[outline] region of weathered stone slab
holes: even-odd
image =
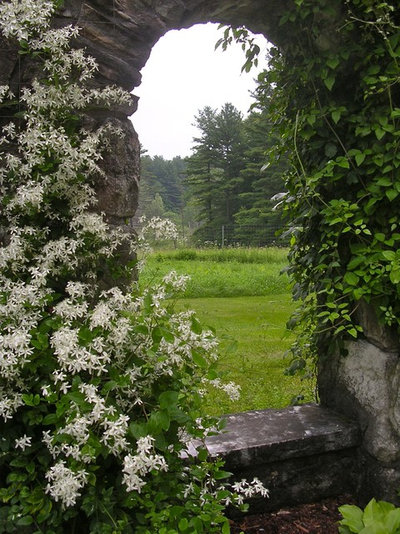
[[[326,408],[312,404],[277,410],[266,410],[246,412],[224,416],[226,423],[225,432],[207,439],[207,448],[212,456],[223,456],[230,465],[243,467],[256,464],[287,460],[291,458],[311,456],[332,451],[341,450],[358,446],[360,435],[358,426],[344,417]]]
[[[355,491],[358,479],[358,446],[360,442],[360,433],[356,423],[330,410],[313,404],[278,410],[253,411],[225,416],[226,428],[224,433],[208,438],[206,444],[211,455],[224,457],[226,468],[232,472],[235,480],[259,478],[270,491],[270,499],[254,499],[251,503],[251,511],[268,511],[284,506],[317,500],[327,497]]]

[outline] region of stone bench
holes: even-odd
[[[223,416],[226,422],[225,431],[219,435],[207,438],[207,447],[211,456],[219,456],[225,459],[227,471],[232,472],[235,480],[259,478],[270,491],[270,499],[256,500],[252,503],[252,511],[266,511],[293,504],[308,502],[355,491],[355,482],[357,478],[357,450],[360,443],[360,433],[357,424],[330,410],[314,404],[308,404],[279,410],[260,410]]]

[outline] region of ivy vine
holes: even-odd
[[[354,339],[363,335],[361,312],[366,307],[375,311],[378,321],[400,331],[400,30],[400,8],[395,0],[291,0],[281,20],[280,43],[270,50],[269,69],[260,75],[257,93],[257,105],[270,110],[280,141],[269,154],[269,158],[276,158],[289,151],[293,165],[286,177],[285,211],[289,222],[288,232],[291,236],[290,271],[294,284],[294,297],[302,303],[290,323],[299,333],[293,350],[292,371],[305,368],[307,358],[345,349],[345,339]]]
[[[343,347],[343,340],[362,336],[359,311],[366,303],[372,307],[380,321],[400,328],[400,230],[399,221],[400,179],[399,127],[400,109],[400,28],[398,24],[400,10],[394,3],[371,0],[325,1],[295,0],[295,5],[281,20],[286,35],[296,35],[296,39],[289,39],[280,50],[274,49],[271,54],[271,70],[265,73],[259,87],[259,99],[267,98],[281,132],[281,143],[278,153],[291,148],[293,169],[287,176],[288,195],[285,209],[291,224],[290,272],[294,281],[294,295],[304,303],[291,323],[300,327],[298,341],[294,349],[294,368],[303,367],[305,354],[313,356]]]

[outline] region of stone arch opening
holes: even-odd
[[[90,55],[96,58],[99,68],[96,78],[98,84],[116,84],[130,91],[141,84],[141,71],[150,55],[152,47],[164,34],[173,29],[184,29],[199,23],[215,22],[224,24],[246,26],[251,32],[264,34],[269,41],[278,43],[283,37],[279,35],[279,20],[288,2],[277,0],[270,0],[266,6],[264,0],[226,0],[216,3],[209,0],[193,0],[189,1],[175,0],[147,2],[143,0],[135,1],[120,0],[111,2],[103,2],[95,0],[66,0],[57,24],[76,23],[81,29],[78,46],[84,46]],[[113,118],[125,132],[125,137],[104,160],[104,167],[108,173],[108,181],[98,184],[99,210],[105,212],[110,222],[122,226],[125,220],[133,217],[137,208],[140,152],[138,137],[127,118],[137,110],[137,99],[133,95],[131,107],[123,109],[113,110]],[[111,120],[109,114],[101,119]]]
[[[215,50],[215,43],[221,38],[223,31],[216,23],[194,24],[189,28],[178,30],[170,30],[157,41],[145,66],[142,70],[142,83],[133,91],[139,98],[138,108],[131,118],[145,152],[151,156],[159,155],[169,160],[176,156],[185,157],[190,155],[194,137],[198,136],[198,132],[193,123],[195,116],[205,105],[217,110],[227,102],[231,103],[246,117],[254,100],[250,94],[256,89],[256,77],[266,66],[269,43],[260,33],[254,37],[261,49],[258,59],[260,64],[249,72],[241,71],[245,58],[241,45],[235,42],[224,52],[221,47]]]
[[[272,42],[285,47],[285,36],[279,28],[280,15],[291,5],[289,0],[193,0],[115,0],[111,3],[100,0],[65,0],[63,9],[55,24],[76,24],[82,28],[78,46],[84,46],[97,60],[99,67],[96,84],[116,84],[131,90],[140,83],[140,71],[147,59],[154,43],[169,29],[178,29],[202,22],[217,22],[236,25],[244,25],[253,31],[262,33]],[[345,378],[351,370],[349,364],[341,369],[345,379],[340,382],[338,371],[341,362],[334,362],[333,367],[324,370],[327,386],[333,393],[331,399],[325,398],[329,404],[346,410],[346,403],[338,403],[338,398],[347,398],[355,404],[355,411],[363,428],[363,444],[365,453],[362,457],[363,476],[377,495],[394,494],[400,480],[400,468],[399,461],[400,437],[397,396],[391,396],[398,386],[398,340],[388,339],[387,332],[380,329],[375,317],[369,317],[367,312],[363,320],[367,327],[369,320],[373,327],[365,329],[367,341],[354,342],[355,362],[368,352],[368,357],[362,361],[371,361],[371,382],[366,381],[365,396],[354,397],[348,386],[353,386],[355,382]],[[98,184],[99,209],[107,214],[110,223],[123,226],[126,219],[133,216],[137,205],[139,146],[136,134],[127,118],[135,109],[136,103],[134,98],[131,105],[113,110],[111,114],[104,110],[98,110],[87,119],[98,124],[104,121],[115,121],[126,133],[124,139],[117,142],[112,151],[103,161],[108,180]],[[2,68],[0,75],[0,84],[13,86],[28,82],[35,73],[31,64],[19,61],[15,51],[1,45],[0,57]],[[374,384],[377,373],[382,379],[382,388],[378,388],[376,395],[379,400],[380,414],[375,417],[376,404],[367,391],[370,382]],[[332,46],[331,37],[327,32],[322,42],[314,44],[322,48]],[[375,423],[368,420],[371,415]]]
[[[193,208],[180,196],[172,209],[169,193],[177,195],[177,182],[170,178],[170,190],[162,179],[168,163],[173,163],[173,158],[189,155],[171,151],[169,143],[175,132],[175,123],[183,127],[190,141],[201,133],[198,129],[187,133],[186,125],[182,125],[177,114],[185,115],[187,125],[191,124],[201,108],[208,105],[219,112],[223,104],[230,102],[246,116],[250,105],[255,100],[250,97],[243,104],[230,84],[225,81],[223,74],[218,79],[224,90],[220,100],[214,98],[213,91],[217,90],[218,82],[209,77],[220,74],[209,63],[213,56],[219,57],[218,66],[221,71],[229,59],[229,54],[236,48],[235,65],[230,64],[231,70],[236,70],[237,78],[246,77],[242,89],[244,95],[256,87],[254,79],[259,71],[255,68],[247,75],[240,72],[245,59],[240,44],[230,47],[225,53],[221,50],[214,52],[214,45],[222,33],[217,24],[205,25],[195,25],[188,29],[167,32],[154,46],[152,53],[143,71],[138,110],[131,118],[145,152],[141,159],[142,163],[137,212],[132,222],[134,228],[140,227],[140,217],[164,216],[172,219],[178,227],[179,235],[184,238],[190,236],[199,227],[207,224],[205,218],[199,223]],[[238,382],[241,386],[241,410],[280,407],[290,403],[291,399],[306,391],[308,400],[314,399],[311,386],[292,377],[284,375],[284,371],[289,365],[290,359],[284,356],[293,338],[278,339],[291,315],[286,306],[286,295],[280,298],[273,294],[258,299],[231,299],[230,310],[224,313],[223,306],[227,299],[212,299],[213,305],[206,315],[196,299],[185,306],[198,312],[202,322],[216,327],[218,336],[230,336],[240,340],[238,349],[232,356],[227,354],[228,341],[222,342],[220,368],[226,373],[225,380]],[[221,225],[217,229],[209,228],[206,234],[197,235],[185,245],[191,247],[195,239],[201,247],[201,241],[218,243],[221,247],[222,231],[224,235],[225,246],[232,246],[235,231],[244,246],[257,246],[254,236],[248,234],[256,232],[264,233],[257,244],[266,245],[261,240],[267,235],[272,242],[274,229],[266,224],[255,230],[256,226],[240,228],[240,221],[236,227]],[[173,251],[167,253],[166,262],[173,262],[172,268],[185,274],[191,274],[191,263],[183,263],[181,250],[175,258]],[[139,114],[146,98],[149,122],[146,126],[147,137],[143,137],[135,119]],[[218,414],[238,411],[238,403],[229,402],[222,394]],[[163,262],[149,261],[147,270],[139,276],[146,281],[152,278],[147,272],[163,270]],[[228,280],[225,284],[234,288],[235,266],[224,263],[224,276]],[[253,275],[262,277],[261,269],[265,275],[259,286],[266,286],[270,283],[266,265],[248,265],[248,270],[254,267],[260,269]],[[173,112],[168,115],[167,130],[162,131],[164,107],[171,102]],[[244,343],[242,334],[251,328],[253,343],[250,350]],[[212,200],[214,217],[219,215],[215,213],[221,201],[215,196]],[[245,307],[246,311],[234,328],[236,314]],[[197,53],[200,39],[205,39],[204,54]],[[215,310],[218,306],[220,316],[226,316],[226,322],[219,322],[218,315],[214,316]],[[277,386],[281,392],[281,399],[271,393]],[[238,364],[241,360],[247,372],[238,372]],[[266,54],[268,41],[258,43]],[[158,57],[150,72],[146,70],[154,59],[154,55]],[[212,272],[218,272],[220,265],[214,262]],[[153,145],[145,143],[152,141],[153,131],[157,141]],[[219,280],[214,277],[214,283],[210,283],[210,287],[218,285]],[[194,83],[185,84],[193,75]],[[221,287],[221,294],[214,297],[226,296]],[[282,281],[282,293],[287,292]],[[201,84],[200,92],[196,86],[197,82]],[[142,113],[142,121],[146,121],[146,115]],[[248,233],[240,238],[240,231]],[[193,30],[195,39],[189,39]],[[258,169],[265,163],[263,157]],[[174,91],[180,94],[177,101]],[[192,70],[188,62],[194,62]],[[184,74],[181,80],[180,68]],[[230,75],[227,68],[224,75]],[[207,65],[205,59],[207,49]]]
[[[194,124],[199,114],[206,106],[219,113],[224,105],[230,103],[241,114],[243,125],[254,99],[250,94],[256,90],[256,78],[266,65],[266,57],[269,42],[259,34],[255,38],[260,48],[259,65],[248,72],[241,72],[245,58],[241,45],[235,42],[226,51],[213,49],[223,31],[214,23],[194,25],[186,29],[168,31],[153,47],[151,55],[142,72],[143,80],[141,85],[133,91],[139,97],[138,110],[130,117],[143,149],[141,186],[139,190],[139,207],[132,224],[137,227],[139,218],[144,214],[149,217],[167,212],[179,212],[181,216],[172,219],[178,226],[179,234],[186,237],[206,221],[198,222],[194,205],[189,208],[187,185],[183,182],[186,164],[183,160],[193,154],[194,140],[203,134]],[[177,163],[180,170],[177,177],[171,169],[166,175],[173,175],[170,188],[162,176],[163,160]],[[160,163],[161,169],[157,166],[156,174],[163,184],[155,189],[150,179],[145,178],[154,171],[151,158]],[[206,240],[221,242],[222,222],[215,232],[210,229]],[[161,205],[154,203],[155,208],[143,209],[144,203],[149,207],[151,194],[161,200]],[[226,230],[225,244],[232,244],[233,231]],[[265,163],[260,159],[259,168]],[[268,227],[268,231],[272,236],[272,230]]]

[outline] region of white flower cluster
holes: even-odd
[[[146,484],[142,477],[143,477],[153,470],[161,470],[166,471],[168,468],[167,464],[163,456],[152,453],[154,438],[147,436],[138,439],[137,446],[137,455],[131,455],[129,454],[124,457],[123,478],[123,482],[127,487],[127,492],[136,491],[140,493],[142,488]]]
[[[231,485],[231,491],[227,493],[228,485],[219,485],[217,480],[212,475],[207,477],[203,483],[200,492],[199,499],[202,506],[209,502],[210,495],[214,497],[217,501],[219,498],[219,492],[223,492],[224,496],[220,502],[226,507],[232,504],[239,506],[243,504],[245,500],[259,496],[265,498],[269,498],[269,490],[265,488],[264,484],[256,477],[249,483],[245,478],[232,484]],[[190,495],[197,495],[195,484],[192,481],[187,483],[183,491],[183,496],[186,500]],[[187,478],[187,472],[183,475]]]
[[[41,318],[41,311],[44,305],[43,301],[47,293],[42,284],[43,278],[32,273],[32,279],[30,283],[22,281],[13,281],[7,276],[2,274],[1,268],[2,257],[0,253],[0,280],[2,299],[0,306],[0,324],[4,325],[0,332],[0,376],[10,383],[10,390],[14,390],[12,384],[16,383],[24,365],[28,363],[33,352],[33,348],[31,344],[31,330],[36,327],[38,322]],[[21,249],[18,244],[13,251],[14,244],[12,239],[9,247],[4,247],[12,250],[10,254],[16,258],[16,264],[25,261],[20,258]]]
[[[106,372],[106,364],[110,362],[110,357],[105,349],[102,337],[97,337],[86,347],[82,347],[79,340],[79,329],[65,326],[58,329],[53,335],[51,339],[51,345],[57,358],[60,369],[72,375],[85,371],[91,374],[100,374]]]
[[[233,491],[237,494],[236,497],[236,502],[241,505],[244,501],[244,499],[248,499],[253,497],[258,494],[265,498],[269,496],[269,492],[258,478],[255,477],[250,483],[245,479],[243,479],[239,482],[234,483],[232,486]]]
[[[88,312],[88,303],[86,299],[87,295],[89,292],[89,287],[87,284],[83,284],[79,282],[68,282],[65,291],[68,297],[58,303],[54,308],[54,312],[62,318],[65,325],[71,325],[73,321],[85,317]]]
[[[27,183],[21,185],[16,192],[15,196],[8,205],[8,209],[14,210],[15,208],[27,206],[29,205],[36,208],[39,208],[43,200],[44,187],[44,183],[37,183],[32,181],[28,181]]]
[[[83,181],[99,171],[100,149],[105,143],[108,135],[120,135],[120,131],[107,124],[95,132],[79,132],[74,136],[67,134],[60,119],[91,104],[113,105],[130,101],[130,96],[119,88],[87,89],[79,84],[92,75],[95,69],[95,62],[80,50],[67,50],[71,38],[77,35],[78,30],[70,26],[59,29],[50,29],[50,17],[54,11],[54,2],[50,0],[10,0],[0,4],[0,31],[6,37],[28,42],[30,49],[40,52],[46,59],[45,70],[68,82],[62,87],[34,80],[29,88],[22,88],[21,102],[26,111],[26,122],[21,130],[13,121],[4,126],[0,144],[12,143],[18,150],[5,154],[0,163],[0,197],[9,199],[2,210],[8,221],[8,240],[0,248],[0,284],[2,298],[0,302],[0,323],[6,327],[0,331],[0,376],[14,383],[32,355],[31,332],[38,326],[52,290],[47,281],[67,271],[78,270],[83,261],[87,265],[91,253],[85,247],[85,240],[90,236],[99,243],[97,253],[109,257],[121,241],[121,234],[110,230],[103,217],[92,212],[96,196],[93,187]],[[109,359],[100,342],[95,340],[92,347],[84,353],[79,345],[76,332],[68,327],[68,322],[84,316],[88,305],[86,301],[70,303],[66,300],[56,305],[56,311],[67,324],[55,334],[52,342],[62,368],[72,372],[84,369],[101,370]],[[41,224],[35,228],[26,225],[25,218],[32,213],[42,214],[50,223],[69,224],[69,235],[51,236],[51,230]],[[16,405],[15,397],[2,396],[2,416],[8,418]],[[71,216],[63,215],[49,204],[48,197],[59,198],[69,209]],[[7,86],[0,86],[0,102],[13,97]],[[86,268],[86,278],[91,281],[97,275]],[[39,167],[45,167],[45,172],[38,172]],[[52,159],[56,163],[46,168]],[[72,347],[67,347],[68,341],[73,341]],[[82,77],[75,80],[77,71]],[[92,261],[95,270],[95,256]]]
[[[126,437],[128,430],[129,417],[121,414],[116,420],[112,420],[108,419],[103,420],[102,424],[105,429],[102,436],[101,440],[114,455],[117,455],[128,448],[129,443]]]
[[[48,24],[55,7],[51,0],[7,0],[0,4],[0,30],[5,37],[21,40],[25,51],[40,52],[47,81],[35,80],[21,92],[20,102],[25,114],[22,129],[18,120],[3,127],[0,140],[6,151],[0,157],[1,224],[7,224],[6,236],[0,246],[0,415],[8,425],[29,395],[44,408],[48,405],[62,409],[49,412],[58,422],[42,433],[41,439],[54,463],[48,468],[46,492],[65,507],[75,505],[99,456],[113,455],[120,464],[124,484],[128,492],[141,491],[150,473],[169,469],[165,457],[155,452],[154,440],[150,435],[135,442],[128,429],[135,416],[147,419],[148,399],[161,382],[190,370],[182,387],[184,393],[190,392],[191,380],[197,385],[204,371],[195,356],[207,365],[216,358],[217,343],[211,332],[195,327],[192,312],[170,315],[163,302],[174,292],[183,290],[187,279],[172,272],[156,287],[137,297],[116,287],[102,291],[99,271],[114,254],[124,236],[110,228],[102,214],[94,213],[96,198],[93,183],[100,170],[101,151],[110,135],[122,135],[119,130],[108,124],[92,132],[71,128],[77,112],[89,106],[122,105],[130,102],[130,96],[119,88],[89,89],[83,85],[96,71],[95,62],[80,50],[70,50],[68,43],[78,32],[71,26],[55,30]],[[158,239],[177,239],[176,227],[171,221],[153,218],[139,237],[140,243],[148,230]],[[27,455],[38,446],[33,437],[22,435],[13,444]],[[0,101],[12,98],[8,87],[0,85]],[[101,452],[90,445],[91,438]],[[14,147],[7,154],[7,145]]]
[[[123,414],[117,415],[117,411],[114,406],[107,406],[104,398],[100,395],[95,385],[81,383],[78,390],[85,395],[85,401],[91,405],[91,410],[84,414],[80,413],[77,406],[70,407],[74,413],[70,418],[67,424],[52,435],[50,431],[44,431],[42,440],[55,460],[62,455],[66,457],[71,457],[75,460],[87,464],[92,462],[96,459],[82,450],[90,437],[91,433],[100,434],[100,440],[114,456],[118,456],[130,446],[127,437],[129,417]],[[74,439],[72,444],[62,442],[61,436],[67,435]],[[66,376],[56,376],[61,382]]]
[[[11,390],[7,390],[4,388],[0,388],[0,415],[4,421],[11,419],[19,407],[23,405],[22,395]]]
[[[15,448],[20,448],[24,451],[27,448],[31,446],[31,437],[26,436],[26,434],[23,434],[25,435],[21,438],[17,438],[15,441]]]
[[[208,384],[212,386],[217,389],[224,391],[231,401],[236,401],[240,399],[240,392],[241,386],[233,382],[224,383],[218,378],[212,380],[204,378],[203,381],[204,384]]]
[[[0,27],[3,34],[6,38],[14,37],[20,41],[27,41],[32,35],[33,28],[38,33],[47,28],[49,24],[49,20],[55,9],[53,0],[10,0],[7,2],[3,2],[0,6]]]
[[[176,226],[171,220],[163,218],[157,217],[153,217],[149,220],[144,216],[142,216],[139,221],[142,226],[138,236],[139,241],[147,242],[150,236],[158,241],[163,240],[174,240],[178,238],[178,231]]]
[[[174,292],[184,291],[186,287],[187,281],[190,280],[190,276],[183,275],[179,275],[174,270],[169,273],[163,277],[163,283],[167,286],[171,287]]]
[[[8,85],[0,85],[0,102],[2,102],[4,100],[9,100],[13,98],[14,96],[10,89]]]
[[[20,40],[24,49],[39,52],[44,61],[43,66],[49,81],[33,80],[29,88],[22,88],[21,109],[26,110],[23,129],[12,121],[3,127],[0,144],[18,147],[0,158],[0,196],[8,202],[2,206],[2,216],[8,220],[7,239],[0,247],[0,377],[3,385],[0,389],[0,416],[8,422],[23,404],[22,395],[30,390],[37,377],[27,378],[27,370],[37,343],[48,343],[34,337],[43,319],[49,312],[62,323],[49,338],[49,347],[53,350],[55,368],[50,383],[38,384],[43,398],[50,399],[56,395],[67,395],[71,390],[73,376],[85,373],[94,376],[106,373],[110,358],[105,336],[95,336],[86,344],[80,338],[80,327],[85,321],[91,329],[110,327],[125,302],[119,290],[115,289],[101,295],[98,304],[93,306],[93,291],[96,274],[96,256],[110,256],[121,241],[121,234],[110,229],[102,215],[93,213],[96,195],[90,182],[100,171],[101,151],[110,135],[121,135],[121,131],[108,124],[93,132],[78,131],[71,135],[64,126],[69,117],[90,105],[112,106],[129,103],[132,97],[120,88],[90,89],[82,84],[93,75],[97,67],[94,60],[86,55],[83,50],[69,50],[69,41],[78,34],[78,29],[71,26],[58,29],[50,28],[50,18],[56,7],[52,0],[7,0],[0,4],[0,30],[3,36]],[[93,460],[81,451],[95,425],[101,426],[103,443],[116,455],[126,448],[128,416],[115,413],[115,408],[106,406],[104,398],[92,390],[90,384],[81,384],[82,391],[90,401],[92,408],[89,414],[75,413],[59,432],[74,438],[72,443],[57,441],[49,431],[42,437],[55,459],[71,457],[78,461],[87,462]],[[87,477],[81,472],[73,473],[61,459],[49,470],[47,491],[66,506],[73,505]],[[66,296],[50,309],[48,303],[54,293],[51,282],[67,272],[73,273],[81,269],[83,280],[66,283]],[[15,446],[24,450],[30,446],[32,438],[24,436],[16,440]],[[0,102],[14,97],[7,86],[0,86]],[[31,214],[39,216],[38,225],[28,226],[26,222]],[[49,199],[61,200],[63,207],[54,207]],[[87,239],[94,242],[93,252],[87,249]],[[64,231],[54,232],[54,224]],[[92,261],[93,273],[86,265]]]
[[[154,285],[150,288],[149,288],[144,292],[145,296],[151,300],[155,315],[160,317],[165,315],[166,311],[162,304],[168,296],[185,290],[187,281],[191,278],[189,276],[179,275],[174,271],[172,271],[163,277],[161,284]],[[191,317],[192,313],[188,313],[187,317]],[[140,306],[140,302],[138,301],[138,305]]]
[[[56,502],[60,500],[65,507],[73,506],[76,502],[76,499],[80,496],[80,492],[87,480],[87,474],[84,470],[73,471],[65,465],[65,461],[60,461],[50,469],[46,475],[46,477],[49,482],[46,487],[46,493],[49,493],[53,497]]]

